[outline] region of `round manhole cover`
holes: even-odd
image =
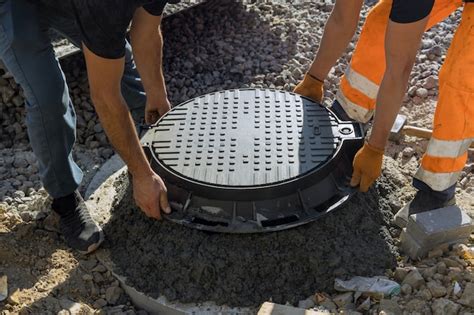
[[[170,197],[175,211],[168,217],[172,220],[202,229],[226,232],[255,232],[281,229],[311,221],[346,200],[350,193],[345,187],[347,179],[350,175],[352,157],[362,143],[362,131],[357,123],[340,121],[332,112],[318,104],[293,93],[267,89],[241,89],[212,93],[193,99],[174,108],[146,133],[142,141],[154,169],[167,183]]]

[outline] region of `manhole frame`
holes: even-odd
[[[254,186],[228,186],[203,182],[187,177],[174,170],[158,159],[151,145],[153,136],[152,130],[166,119],[166,115],[160,118],[142,138],[142,145],[153,169],[161,176],[166,183],[174,212],[170,215],[164,216],[170,220],[194,228],[215,232],[240,233],[255,233],[281,230],[301,225],[315,220],[321,216],[343,205],[355,193],[355,189],[348,187],[349,177],[352,171],[352,158],[363,144],[364,138],[364,132],[361,124],[351,121],[343,121],[331,110],[309,99],[293,93],[271,89],[234,89],[232,90],[218,91],[210,94],[237,91],[257,90],[289,93],[324,109],[337,120],[338,128],[342,129],[346,126],[351,126],[356,136],[339,139],[340,143],[332,156],[317,168],[306,173],[280,182]],[[202,201],[207,199],[211,205],[216,201],[233,202],[235,208],[237,203],[251,203],[255,209],[255,203],[275,199],[275,190],[278,190],[278,195],[288,196],[299,201],[299,209],[306,212],[303,218],[289,219],[281,218],[281,222],[274,218],[266,221],[272,221],[271,225],[264,226],[265,220],[258,220],[254,215],[252,222],[246,219],[239,218],[236,220],[235,216],[230,220],[223,220],[218,216],[214,218],[206,212],[201,216],[189,214],[188,208],[192,203],[192,199],[197,196]],[[313,209],[306,209],[304,196],[305,192],[313,187],[315,172],[321,179],[318,184],[328,181],[335,185],[336,193],[319,207],[317,211]],[[184,106],[192,102],[200,96],[177,105],[176,107]],[[181,202],[173,202],[178,199]],[[344,134],[341,130],[340,135]]]

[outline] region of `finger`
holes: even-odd
[[[350,183],[351,188],[352,187],[354,187],[358,186],[361,180],[361,176],[362,176],[361,172],[358,170],[354,170],[352,176]]]
[[[161,220],[161,211],[163,210],[160,204],[161,194],[161,192],[159,196],[158,194],[154,199],[155,202],[154,203],[153,207],[154,217],[159,220]]]
[[[161,208],[166,214],[170,214],[171,213],[171,209],[169,204],[167,196],[167,192],[166,191],[162,191],[160,194],[160,204]]]
[[[361,179],[359,190],[362,192],[367,192],[369,188],[372,184],[375,181],[367,176],[363,176]]]

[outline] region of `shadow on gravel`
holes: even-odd
[[[284,66],[297,52],[296,41],[296,28],[289,27],[287,33],[282,34],[280,29],[273,29],[270,22],[260,14],[252,10],[247,10],[243,4],[237,1],[210,1],[171,16],[163,21],[164,53],[163,63],[166,80],[170,88],[169,93],[170,100],[173,104],[177,104],[200,95],[220,90],[227,89],[248,87],[255,76],[273,74],[281,72]],[[284,82],[275,82],[275,85],[284,85]]]
[[[91,269],[97,265],[97,260],[75,253],[71,255],[70,251],[57,232],[45,230],[42,219],[34,222],[17,224],[14,229],[6,233],[0,233],[0,271],[8,275],[8,288],[10,296],[17,290],[22,291],[13,302],[9,303],[21,314],[57,314],[61,309],[68,308],[68,301],[82,302],[88,304],[92,304],[94,300],[91,296],[95,289],[96,295],[100,294],[97,286],[83,278],[83,274],[92,274]],[[113,281],[112,277],[108,278],[104,276],[101,279],[106,286]],[[7,300],[0,303],[0,310],[6,309]],[[41,298],[42,294],[47,296]]]
[[[154,298],[162,294],[170,300],[176,300],[185,303],[211,301],[232,306],[257,306],[268,300],[280,303],[295,303],[319,291],[332,292],[335,277],[349,278],[356,275],[367,276],[384,274],[385,270],[395,267],[397,253],[387,228],[391,210],[383,196],[394,189],[385,177],[370,193],[357,195],[342,209],[333,212],[313,223],[285,231],[261,234],[239,235],[210,233],[187,228],[166,221],[160,222],[147,219],[135,205],[125,177],[119,189],[119,197],[109,222],[103,227],[107,237],[104,247],[108,249],[117,273],[126,277],[130,285]]]

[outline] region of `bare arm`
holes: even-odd
[[[106,134],[114,147],[127,165],[129,170],[133,177],[134,194],[137,204],[148,216],[160,218],[160,208],[169,212],[169,206],[166,197],[166,189],[162,181],[152,170],[140,145],[138,137],[132,120],[125,102],[122,96],[120,84],[124,68],[124,58],[116,59],[106,59],[96,55],[83,44],[83,49],[86,62],[92,100]]]
[[[377,148],[384,149],[389,136],[391,128],[400,109],[403,97],[405,93],[409,76],[413,66],[423,33],[427,23],[428,17],[419,21],[405,24],[389,21],[387,28],[385,41],[386,61],[386,69],[377,98],[377,104],[373,128],[369,141],[371,145]]]
[[[167,97],[166,87],[162,69],[162,54],[163,42],[160,28],[161,16],[156,16],[149,14],[144,8],[138,8],[133,17],[130,33],[132,46],[135,60],[147,97],[146,113],[145,117],[147,123],[154,123],[162,115],[170,109],[170,104]]]
[[[357,28],[358,23],[363,0],[337,0],[334,8],[326,24],[323,36],[319,48],[318,52],[310,68],[309,73],[322,81],[326,78],[331,68],[335,65],[337,61],[349,44]]]

